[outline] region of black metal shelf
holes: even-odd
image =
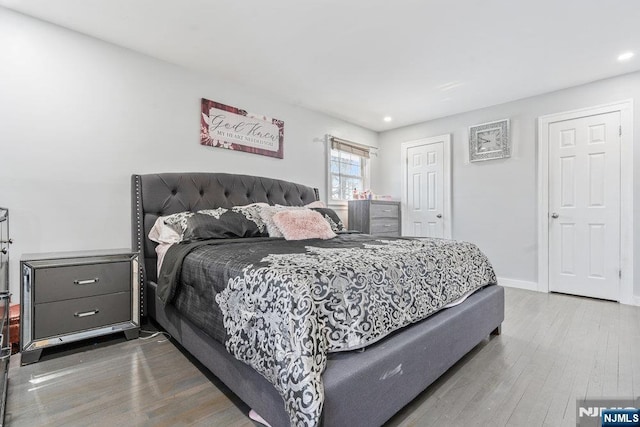
[[[8,377],[9,360],[11,353],[11,347],[9,333],[9,320],[10,298],[11,297],[9,285],[9,247],[12,242],[9,235],[9,210],[5,208],[0,208],[0,394],[0,427],[4,424],[4,419],[7,395]]]

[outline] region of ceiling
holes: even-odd
[[[148,55],[242,85],[259,94],[328,114],[376,131],[381,131],[552,91],[634,71],[640,70],[640,0],[325,0],[239,0],[0,0],[0,5]],[[636,56],[623,64],[616,58],[625,51],[634,51]],[[391,122],[383,122],[383,116],[393,117]]]

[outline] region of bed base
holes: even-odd
[[[322,421],[322,426],[380,426],[419,394],[479,343],[489,335],[498,335],[504,316],[504,289],[499,286],[489,286],[473,294],[462,304],[439,312],[423,321],[402,330],[361,352],[355,351],[331,354],[324,374],[325,400]],[[171,305],[165,306],[155,297],[155,283],[148,287],[148,314],[182,346],[222,381],[237,395],[274,427],[289,425],[289,418],[285,411],[282,397],[270,383],[250,367],[229,354],[222,344],[210,337],[181,316]]]
[[[490,334],[499,334],[504,315],[504,290],[498,286],[488,286],[472,295],[460,305],[443,310],[415,325],[405,328],[363,351],[330,354],[324,376],[325,398],[322,422],[324,426],[380,426]],[[282,398],[272,384],[247,365],[231,356],[223,346],[181,316],[172,305],[165,306],[155,297],[156,261],[155,244],[148,239],[148,233],[158,217],[183,211],[235,206],[258,202],[296,206],[302,206],[319,199],[318,189],[277,179],[220,173],[162,173],[132,176],[132,247],[140,252],[141,313],[153,318],[174,337],[176,341],[220,379],[239,397],[274,427],[290,425]]]

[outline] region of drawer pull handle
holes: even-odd
[[[384,227],[390,227],[393,225],[389,224],[385,224]]]
[[[74,280],[74,282],[73,283],[77,285],[85,285],[89,284],[96,283],[99,281],[99,278],[93,278],[95,279],[79,280]]]
[[[391,209],[386,209],[384,210],[382,211],[384,212],[391,212]]]
[[[78,312],[74,313],[74,317],[81,318],[85,317],[92,316],[99,313],[99,309],[95,309],[90,311],[84,312]]]

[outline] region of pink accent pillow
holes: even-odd
[[[331,227],[321,214],[315,211],[304,209],[298,210],[284,210],[273,215],[273,222],[282,233],[286,240],[300,240],[316,238],[325,240],[336,237],[336,234],[332,231]]]

